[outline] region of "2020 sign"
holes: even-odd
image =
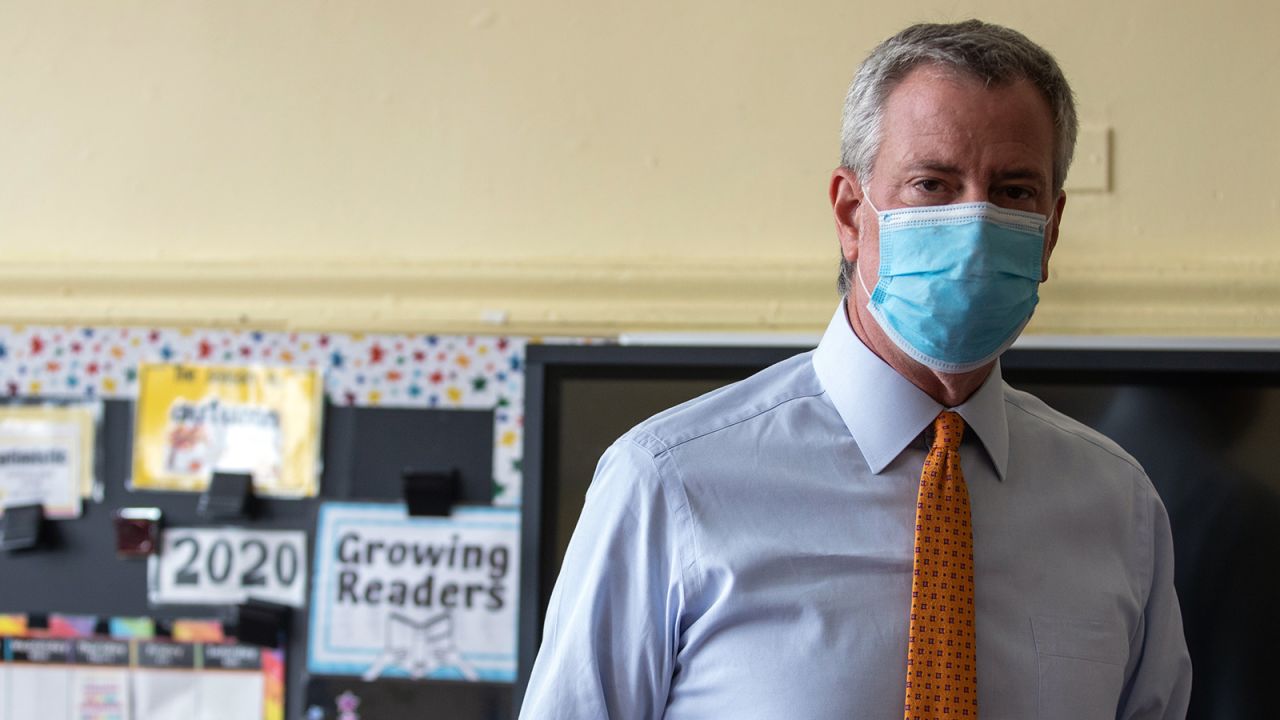
[[[248,597],[299,607],[304,606],[306,590],[306,537],[303,531],[280,531],[233,528],[165,528],[159,553],[149,559],[149,599],[154,604],[235,604],[244,602]]]

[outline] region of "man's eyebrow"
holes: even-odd
[[[908,166],[909,171],[927,171],[945,174],[957,175],[962,174],[961,168],[957,165],[947,163],[942,161],[930,160],[923,160],[913,163]]]
[[[1030,180],[1044,183],[1047,176],[1041,171],[1029,166],[1016,166],[996,173],[995,179],[1000,181],[1019,180]],[[908,167],[908,172],[919,172],[924,171],[943,174],[958,175],[964,174],[962,169],[957,165],[943,161],[927,159],[912,163]]]
[[[1020,180],[1024,179],[1044,182],[1046,177],[1044,173],[1033,168],[1027,167],[1014,167],[996,174],[996,178],[1000,180]]]

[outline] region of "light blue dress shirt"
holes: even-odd
[[[524,720],[633,719],[701,720],[901,718],[903,710],[916,491],[926,451],[921,434],[943,408],[876,357],[854,335],[841,308],[815,351],[779,363],[755,376],[659,414],[621,437],[602,457],[549,604],[543,641],[521,710]],[[960,457],[971,496],[974,529],[979,715],[982,720],[1184,718],[1190,690],[1190,668],[1173,581],[1172,542],[1165,509],[1141,467],[1112,441],[1003,383],[998,365],[984,385],[957,410],[968,426]]]

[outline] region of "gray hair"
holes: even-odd
[[[911,70],[923,64],[939,64],[980,80],[988,85],[1000,85],[1024,79],[1040,90],[1050,107],[1054,126],[1053,187],[1055,195],[1061,190],[1073,157],[1078,127],[1073,93],[1056,61],[1048,52],[1015,30],[977,20],[948,24],[917,24],[903,30],[877,46],[860,66],[848,90],[842,116],[841,165],[854,172],[862,182],[868,181],[879,149],[884,106],[889,95]],[[841,295],[848,293],[853,265],[842,258],[838,286]]]

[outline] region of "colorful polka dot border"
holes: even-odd
[[[520,504],[525,352],[529,339],[517,337],[397,334],[364,334],[198,330],[128,327],[0,326],[0,394],[8,396],[132,399],[136,392],[136,368],[140,362],[173,362],[211,364],[260,364],[319,369],[324,373],[327,398],[336,405],[453,409],[492,409],[494,413],[494,504],[511,506]]]

